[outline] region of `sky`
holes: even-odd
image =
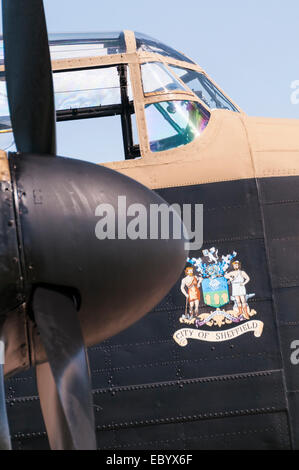
[[[127,0],[102,1],[98,0],[44,0],[48,28],[48,32],[73,32],[108,31],[130,29],[148,34],[183,52],[204,68],[207,72],[245,112],[253,116],[299,118],[299,104],[292,104],[291,97],[295,90],[291,88],[292,82],[299,90],[299,29],[298,25],[299,11],[299,0],[205,0],[190,0],[186,2],[179,0]]]

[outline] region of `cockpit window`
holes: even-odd
[[[174,77],[163,63],[157,62],[151,62],[149,63],[145,63],[141,65],[143,88],[145,94],[150,93],[160,92],[179,91],[177,90],[185,91],[185,90],[181,83]]]
[[[108,32],[106,33],[72,34],[60,34],[50,35],[49,39],[50,51],[52,60],[88,57],[93,56],[102,56],[114,54],[118,54],[126,52],[125,40],[123,32]]]
[[[57,72],[53,74],[54,80],[55,102],[56,110],[72,109],[112,105],[121,103],[120,83],[119,74],[116,66],[107,68],[90,69],[62,72]]]
[[[113,116],[98,117],[91,119],[58,121],[56,125],[57,149],[57,154],[61,156],[97,163],[104,163],[118,160],[119,161],[125,159],[121,119],[119,115]]]
[[[57,72],[53,73],[54,83],[56,114],[58,123],[57,125],[58,149],[68,154],[68,148],[72,148],[69,142],[73,145],[77,140],[76,146],[78,157],[86,159],[92,141],[97,142],[97,149],[104,147],[105,151],[101,158],[93,152],[92,158],[102,162],[120,159],[119,143],[122,138],[123,144],[123,154],[126,159],[135,158],[140,156],[139,144],[134,141],[133,126],[134,107],[129,69],[126,64],[120,64],[116,66],[103,67]],[[89,124],[84,121],[88,118],[93,118]],[[77,131],[82,128],[82,134]],[[109,126],[112,132],[108,132]],[[110,140],[111,146],[107,145]]]
[[[150,148],[152,152],[160,152],[184,145],[188,144],[201,135],[208,123],[210,115],[208,111],[202,107],[199,103],[185,100],[183,101],[167,101],[149,104],[145,106],[145,110],[148,134],[149,138]]]
[[[0,130],[6,130],[6,129],[11,127],[9,109],[7,95],[6,83],[4,74],[1,74],[0,77]]]
[[[2,39],[0,41],[0,65],[3,65],[4,63],[4,43]]]
[[[11,123],[8,102],[7,96],[6,83],[4,73],[1,73],[0,76],[0,148],[7,151],[8,150],[12,151],[15,149],[14,144],[14,139],[11,127]]]
[[[169,66],[177,75],[210,109],[218,108],[219,109],[224,109],[239,112],[237,108],[221,93],[204,74],[196,71],[184,68],[172,66]]]
[[[153,38],[143,34],[135,32],[137,50],[142,51],[160,54],[161,55],[171,57],[177,60],[183,61],[185,62],[194,63],[193,61],[183,54],[168,46]]]
[[[83,159],[92,161],[96,158],[100,161],[117,160],[122,155],[127,159],[140,157],[140,151],[138,139],[134,127],[135,118],[131,83],[129,69],[124,63],[117,66],[55,72],[53,76],[57,126],[57,149],[67,155],[73,155]],[[8,151],[15,151],[14,137],[12,131],[7,96],[5,77],[4,72],[0,72],[0,149]],[[122,141],[122,153],[119,149],[120,145]],[[104,153],[100,150],[104,148]],[[85,118],[94,118],[90,120]]]
[[[124,34],[123,32],[107,32],[105,33],[83,33],[49,34],[49,41],[51,60],[78,58],[94,56],[102,56],[125,53],[126,49]],[[0,65],[4,65],[4,52],[3,41],[1,37],[0,42]]]

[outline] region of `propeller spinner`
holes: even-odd
[[[100,204],[109,204],[115,212],[117,226],[123,217],[118,208],[118,197],[124,195],[128,204],[141,203],[149,214],[151,205],[165,203],[158,195],[133,180],[107,168],[76,160],[55,156],[55,113],[51,67],[45,18],[42,0],[3,0],[3,27],[7,88],[13,131],[18,152],[9,156],[10,178],[3,187],[6,196],[1,195],[2,239],[0,248],[3,258],[0,272],[1,290],[4,294],[0,301],[0,337],[8,345],[17,323],[10,320],[12,310],[22,303],[25,307],[25,315],[35,327],[31,336],[31,362],[36,366],[38,387],[44,419],[52,449],[94,449],[96,444],[89,369],[86,346],[98,343],[127,327],[145,314],[165,296],[182,271],[186,257],[183,239],[136,239],[122,238],[98,240],[95,234],[95,209]],[[10,448],[10,441],[5,408],[2,365],[0,367],[0,448]],[[12,365],[12,369],[23,368],[21,363]]]

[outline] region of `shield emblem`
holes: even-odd
[[[229,294],[228,283],[225,277],[217,277],[215,278],[209,278],[203,279],[202,283],[203,299],[206,305],[216,308],[220,308],[229,302]]]

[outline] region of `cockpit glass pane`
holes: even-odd
[[[225,109],[237,112],[239,112],[237,108],[232,104],[228,98],[224,96],[222,92],[216,88],[208,78],[203,74],[196,71],[184,68],[172,66],[169,66],[177,75],[198,97],[211,109]]]
[[[3,40],[0,40],[0,65],[3,65],[4,63],[4,44]]]
[[[88,57],[93,56],[102,56],[125,53],[126,49],[125,41],[123,32],[109,32],[105,33],[91,33],[55,34],[49,34],[49,41],[51,60]],[[1,38],[0,43],[0,65],[4,65],[4,52],[3,41]]]
[[[133,101],[133,97],[132,84],[130,75],[130,71],[129,67],[126,68],[127,72],[127,90],[128,98],[130,102]]]
[[[13,132],[12,134],[10,115],[9,111],[7,95],[6,84],[4,73],[0,74],[0,149],[8,151],[15,151]]]
[[[91,107],[117,104],[121,104],[120,83],[117,67],[105,67],[107,68],[89,69],[54,73],[54,81],[55,101],[56,111],[68,109]]]
[[[88,57],[93,56],[102,56],[114,54],[118,54],[126,52],[125,40],[123,32],[113,32],[111,33],[91,33],[82,35],[78,34],[66,34],[50,35],[50,41],[49,41],[51,57],[52,60],[63,59]]]
[[[136,44],[138,51],[142,51],[160,54],[161,55],[171,57],[177,60],[183,61],[191,63],[195,63],[193,61],[183,54],[153,38],[141,33],[135,32]]]
[[[89,108],[102,111],[104,116],[108,116],[121,113],[121,97],[119,67],[108,67],[79,70],[72,70],[64,72],[55,72],[53,75],[56,111],[64,111],[76,110],[68,116],[68,120],[79,117],[78,111],[87,112],[85,108]],[[7,95],[5,76],[4,72],[0,72],[0,149],[8,151],[16,151],[11,123]],[[130,104],[133,99],[129,68],[124,65],[120,66],[127,69],[127,94]],[[104,122],[108,122],[107,118]],[[58,126],[63,127],[59,123]]]
[[[6,129],[11,127],[9,109],[7,95],[6,83],[4,74],[1,74],[0,79],[0,130]]]
[[[181,101],[168,101],[149,104],[145,106],[145,110],[148,134],[149,138],[150,148],[152,152],[158,152],[167,150],[187,144],[200,137],[208,123],[210,115],[208,111],[203,108],[199,103],[190,101]]]
[[[117,116],[110,116],[78,120],[70,120],[57,122],[56,128],[57,134],[57,154],[66,157],[97,163],[101,163],[114,161],[125,160],[122,132],[121,119],[119,115]]]
[[[148,63],[145,63],[141,65],[142,78],[144,93],[165,92],[174,91],[172,90],[179,91],[177,90],[185,91],[185,90],[181,83],[172,75],[164,64],[159,62],[152,62]]]

